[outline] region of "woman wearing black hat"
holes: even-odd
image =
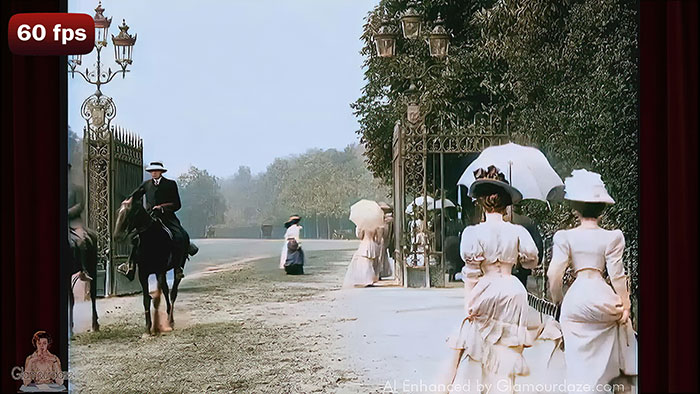
[[[529,375],[529,369],[522,355],[523,348],[530,346],[527,330],[528,303],[526,290],[520,281],[510,273],[517,262],[526,268],[534,268],[538,261],[538,251],[532,238],[524,227],[504,221],[503,216],[508,206],[522,199],[521,193],[506,182],[503,174],[493,165],[486,170],[480,169],[474,172],[476,180],[469,189],[470,196],[475,198],[486,214],[485,222],[464,228],[461,240],[460,253],[466,264],[462,270],[465,287],[465,307],[467,316],[463,320],[458,332],[448,339],[448,345],[455,350],[449,382],[454,383],[461,365],[466,366],[469,359],[478,362],[481,366],[482,383],[489,384],[500,391],[511,392],[516,375]]]

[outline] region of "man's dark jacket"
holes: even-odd
[[[154,180],[150,179],[143,182],[131,195],[135,200],[140,200],[144,195],[146,202],[146,208],[149,212],[156,206],[160,205],[163,209],[163,213],[160,217],[163,222],[173,234],[174,240],[179,243],[189,244],[189,237],[181,225],[179,220],[175,214],[181,207],[181,202],[176,182],[162,176],[157,187]]]

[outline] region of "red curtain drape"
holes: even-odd
[[[2,131],[1,135],[2,189],[2,224],[0,273],[2,349],[1,353],[1,392],[16,392],[21,383],[12,379],[10,373],[14,366],[24,366],[25,358],[35,351],[30,339],[37,330],[46,330],[54,339],[50,350],[60,358],[63,370],[67,370],[67,327],[60,322],[66,322],[62,307],[60,255],[66,249],[61,246],[66,233],[61,227],[61,212],[65,212],[64,180],[66,165],[60,166],[66,144],[64,107],[65,91],[61,85],[60,57],[13,56],[9,52],[7,41],[3,39],[2,60]],[[60,12],[60,1],[3,1],[3,28],[6,33],[11,14],[23,12]]]
[[[640,5],[640,175],[640,299],[639,303],[640,357],[640,385],[645,392],[697,392],[698,320],[697,310],[698,252],[697,244],[698,198],[697,148],[698,140],[697,107],[698,103],[697,20],[697,1],[642,1]]]

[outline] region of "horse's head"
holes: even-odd
[[[115,226],[113,235],[115,240],[123,242],[134,227],[134,218],[137,212],[139,205],[133,202],[133,198],[130,197],[122,202],[116,214]]]

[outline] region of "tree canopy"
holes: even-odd
[[[378,200],[387,200],[388,189],[367,170],[362,156],[363,152],[362,148],[356,145],[351,145],[340,151],[333,149],[324,150],[312,149],[303,154],[275,159],[263,173],[253,176],[249,168],[242,165],[235,175],[222,181],[222,191],[228,203],[228,209],[226,215],[226,224],[233,227],[248,226],[258,226],[262,223],[280,225],[292,214],[298,214],[306,218],[347,219],[350,205],[362,198]],[[330,226],[326,223],[326,229],[330,232]]]

